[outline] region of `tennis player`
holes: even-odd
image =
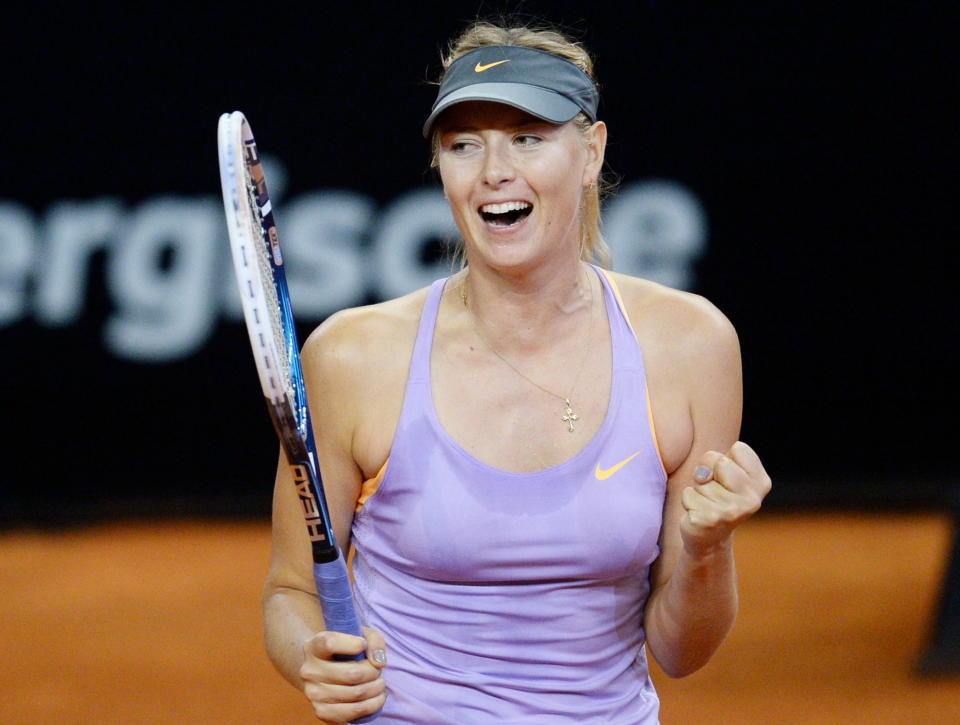
[[[450,277],[400,299],[335,314],[307,340],[303,354],[324,479],[337,539],[355,549],[352,565],[365,638],[325,631],[313,584],[310,550],[287,466],[280,465],[275,495],[273,557],[265,592],[266,643],[275,666],[308,697],[318,718],[341,723],[382,709],[378,723],[557,723],[656,724],[660,705],[648,672],[644,644],[668,674],[681,677],[706,664],[731,627],[738,607],[732,533],[759,507],[771,484],[756,453],[738,439],[741,414],[741,368],[737,337],[729,321],[704,298],[605,270],[607,251],[599,231],[599,193],[607,129],[597,116],[598,94],[588,53],[558,32],[478,24],[468,28],[451,46],[435,105],[423,128],[463,241],[464,267]],[[340,662],[335,655],[366,653],[361,661]]]

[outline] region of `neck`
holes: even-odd
[[[513,276],[485,267],[469,267],[460,279],[457,293],[464,306],[464,312],[473,316],[505,348],[539,346],[556,335],[568,334],[584,324],[583,319],[589,318],[594,299],[599,293],[597,277],[586,264],[578,259],[574,263],[566,265],[561,269],[540,270],[534,275]]]

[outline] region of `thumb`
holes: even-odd
[[[321,631],[306,640],[304,647],[305,653],[322,659],[330,659],[337,655],[351,655],[363,652],[365,643],[363,638],[347,634],[331,631]]]
[[[694,470],[693,478],[697,484],[704,484],[711,480],[713,472],[711,467],[702,463]]]
[[[386,644],[383,635],[377,630],[366,627],[362,627],[367,644],[366,651],[368,661],[380,670],[387,665],[386,655]]]

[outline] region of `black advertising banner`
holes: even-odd
[[[383,9],[376,4],[275,8],[256,14],[180,6],[95,5],[9,11],[3,52],[5,79],[0,196],[0,373],[5,426],[0,485],[0,522],[65,521],[115,513],[267,513],[276,455],[275,439],[258,392],[230,270],[217,170],[216,125],[221,112],[242,109],[256,129],[285,251],[301,337],[335,310],[404,294],[446,273],[443,243],[457,236],[419,131],[433,98],[440,48],[470,19],[491,6],[453,2]],[[609,167],[620,179],[620,190],[604,207],[604,231],[614,252],[615,268],[705,295],[730,317],[741,335],[746,389],[743,438],[759,449],[779,485],[771,500],[783,504],[935,504],[954,467],[947,412],[957,403],[956,305],[947,253],[958,232],[951,198],[957,147],[947,101],[955,60],[946,13],[932,3],[891,3],[863,13],[846,6],[556,2],[519,4],[526,16],[541,16],[572,31],[596,54],[602,115],[610,128]]]

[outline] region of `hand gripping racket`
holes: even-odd
[[[278,236],[263,171],[251,127],[243,114],[236,111],[221,115],[218,126],[219,167],[230,245],[248,333],[268,410],[287,460],[303,510],[306,528],[311,542],[315,583],[327,629],[362,637],[359,620],[353,602],[349,577],[344,558],[336,543],[322,486],[299,354],[299,349]],[[363,659],[365,654],[357,654],[343,659]],[[368,722],[374,715],[354,722]]]

